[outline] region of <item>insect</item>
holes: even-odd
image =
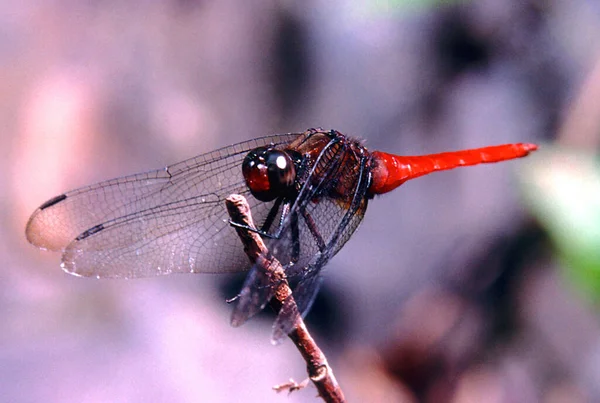
[[[463,166],[502,161],[523,157],[537,149],[537,145],[519,143],[422,156],[399,156],[377,151],[371,152],[358,141],[333,130],[310,129],[305,132],[268,136],[230,146],[157,170],[110,180],[64,193],[45,202],[33,214],[25,227],[28,241],[43,249],[62,252],[62,269],[77,276],[104,278],[135,278],[177,273],[216,273],[250,271],[233,312],[232,323],[239,325],[263,308],[272,296],[271,288],[249,263],[228,218],[224,200],[231,194],[237,193],[247,197],[257,228],[252,228],[264,238],[271,252],[283,265],[287,276],[294,288],[293,294],[300,312],[307,312],[319,288],[321,270],[349,239],[363,218],[369,202],[377,195],[389,192],[408,180],[433,172]],[[275,325],[284,334],[291,329],[291,319],[280,312]]]

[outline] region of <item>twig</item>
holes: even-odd
[[[298,383],[291,378],[288,382],[279,385],[273,386],[273,390],[277,392],[288,391],[288,394],[292,393],[292,392],[300,390],[307,386],[309,380],[308,378],[299,383]]]
[[[240,195],[231,195],[225,200],[228,212],[233,222],[243,224],[245,228],[236,226],[235,228],[244,246],[244,250],[252,263],[261,265],[264,270],[271,272],[276,286],[274,296],[270,302],[271,307],[278,313],[284,305],[294,304],[292,292],[287,281],[283,267],[276,259],[269,254],[267,248],[259,234],[247,228],[255,228],[251,215],[250,208],[245,198]],[[300,315],[297,315],[293,329],[288,336],[299,350],[307,365],[307,371],[310,379],[317,389],[321,398],[327,402],[346,402],[343,393],[324,354],[309,333]]]

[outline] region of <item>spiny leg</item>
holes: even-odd
[[[300,255],[300,241],[299,226],[299,222],[297,214],[293,213],[291,220],[291,226],[292,248],[291,260],[294,264],[298,262]]]
[[[310,231],[318,245],[319,251],[322,252],[325,250],[326,246],[325,242],[320,234],[316,224],[311,215],[303,209],[302,213],[301,213]]]
[[[234,222],[230,220],[229,224],[234,227],[240,228],[254,232],[265,238],[274,239],[279,239],[281,235],[283,222],[289,213],[291,203],[290,199],[280,198],[279,197],[269,212],[261,229],[259,229],[243,224]],[[282,202],[283,204],[281,216],[279,222],[279,226],[275,234],[269,232],[269,230],[274,221]]]

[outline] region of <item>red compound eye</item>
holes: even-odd
[[[285,195],[292,188],[296,177],[295,166],[288,154],[283,151],[270,148],[258,148],[253,150],[246,156],[242,165],[242,171],[247,185],[254,197],[262,201],[270,201]]]

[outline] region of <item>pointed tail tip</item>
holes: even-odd
[[[528,153],[535,151],[538,149],[538,145],[531,143],[524,143],[523,146],[524,150]]]

